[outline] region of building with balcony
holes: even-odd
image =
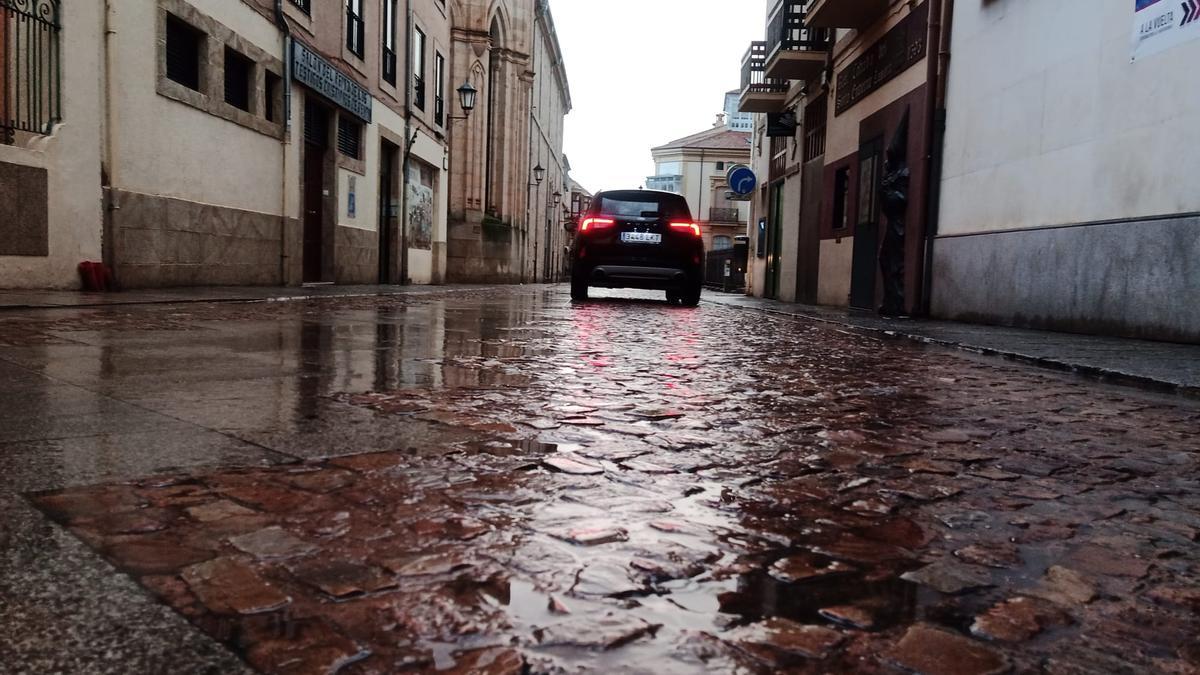
[[[319,3],[308,0],[144,0],[115,3],[62,3],[58,0],[0,0],[0,181],[0,194],[21,196],[0,201],[0,287],[79,287],[82,261],[103,261],[117,285],[128,288],[189,285],[339,283],[441,283],[453,270],[501,281],[553,276],[561,237],[561,209],[540,207],[566,191],[561,122],[571,102],[546,0],[448,3],[444,0],[345,0]],[[505,242],[493,261],[477,243],[484,212],[509,229],[489,229]],[[544,187],[534,191],[530,168],[540,160],[547,174]],[[459,238],[451,238],[451,214],[457,214]]]
[[[924,303],[924,230],[929,201],[929,170],[932,88],[928,45],[940,35],[929,18],[931,5],[942,6],[938,0],[778,0],[768,11],[765,42],[753,43],[743,64],[742,110],[761,113],[755,132],[755,159],[763,188],[755,202],[753,237],[758,256],[750,270],[749,292],[762,296],[901,314],[918,311]],[[886,217],[880,191],[887,168],[906,169],[902,214],[893,220]],[[888,148],[897,151],[893,164],[884,166]]]
[[[647,178],[646,188],[674,192],[685,197],[693,216],[701,226],[706,250],[720,250],[732,247],[734,237],[745,233],[749,215],[749,202],[731,201],[726,176],[728,168],[736,164],[749,164],[751,159],[750,134],[721,125],[671,142],[652,149],[652,155],[657,168],[657,175]]]
[[[833,33],[825,29],[810,29],[804,22],[809,2],[796,0],[779,0],[770,7],[765,24],[767,40],[751,44],[750,63],[743,62],[743,110],[755,112],[753,163],[761,187],[753,199],[751,238],[754,252],[748,271],[747,291],[755,296],[816,303],[820,248],[819,219],[822,200],[821,183],[825,138],[825,75],[831,51]]]

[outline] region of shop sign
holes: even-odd
[[[923,59],[927,51],[929,2],[923,2],[915,8],[883,37],[837,75],[836,84],[835,115],[840,115],[873,92]]]
[[[1133,61],[1156,54],[1181,44],[1200,38],[1200,0],[1134,0],[1134,10],[1133,46],[1132,57]]]
[[[293,75],[295,80],[319,93],[337,105],[365,122],[370,123],[372,118],[372,98],[369,92],[348,76],[300,42],[295,41],[293,51]]]

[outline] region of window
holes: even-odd
[[[344,155],[353,159],[361,159],[361,143],[362,127],[361,123],[345,114],[338,114],[338,135],[337,142],[339,152]]]
[[[196,91],[200,91],[200,53],[203,46],[205,37],[203,33],[175,16],[168,14],[166,28],[166,74],[169,79]]]
[[[311,0],[290,0],[291,3],[297,7],[306,14],[311,14]]]
[[[275,122],[279,122],[278,115],[278,110],[280,91],[282,80],[280,76],[268,70],[265,75],[264,110],[265,117],[268,121]]]
[[[397,81],[396,33],[397,7],[397,0],[384,0],[385,19],[384,24],[383,51],[382,76],[385,81],[394,86]]]
[[[804,161],[809,162],[825,154],[826,145],[827,97],[823,95],[807,106],[804,115],[805,144]]]
[[[364,45],[365,27],[363,15],[363,0],[346,0],[346,11],[347,15],[346,28],[346,46],[349,51],[360,58],[364,57],[365,50]]]
[[[716,162],[716,169],[717,171],[721,171],[725,170],[725,162]]]
[[[859,178],[859,198],[858,221],[864,223],[877,223],[877,195],[878,173],[880,158],[878,154],[871,154],[860,161]]]
[[[435,53],[435,121],[436,125],[441,126],[445,125],[445,70],[446,62],[444,57],[439,53]]]
[[[833,215],[833,221],[832,225],[835,230],[839,230],[847,228],[849,224],[849,167],[836,170],[834,184]]]
[[[413,45],[414,103],[415,107],[421,110],[425,110],[425,51],[426,35],[418,28],[414,28]]]
[[[251,91],[254,69],[254,62],[227,46],[225,52],[224,80],[225,94],[225,101],[229,104],[244,111],[250,111]]]

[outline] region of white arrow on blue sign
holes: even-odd
[[[727,180],[731,191],[738,195],[744,196],[752,194],[757,186],[757,178],[753,170],[749,166],[739,164],[731,167],[727,173]]]

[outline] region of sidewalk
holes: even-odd
[[[242,286],[220,287],[193,287],[133,290],[117,292],[94,292],[47,290],[0,290],[0,311],[9,310],[103,307],[110,306],[204,302],[254,302],[291,301],[333,297],[358,297],[423,294],[483,287],[470,285],[416,286],[379,285],[322,285],[296,287],[264,287]]]
[[[738,295],[709,292],[704,295],[706,301],[778,314],[801,317],[861,330],[1005,358],[1044,367],[1078,374],[1112,383],[1133,385],[1193,397],[1200,397],[1200,345],[1192,345],[1074,334],[943,321],[885,318],[873,315],[853,313],[843,309],[780,302]]]

